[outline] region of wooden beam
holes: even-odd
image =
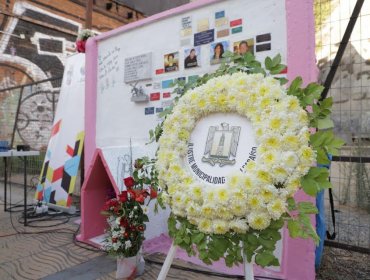
[[[86,5],[85,20],[85,28],[87,29],[91,29],[92,25],[92,16],[93,4],[93,0],[84,0],[86,1]]]

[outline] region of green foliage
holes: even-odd
[[[281,239],[280,229],[284,226],[284,219],[273,221],[269,228],[262,231],[250,230],[247,234],[227,233],[223,235],[215,234],[206,234],[199,231],[196,226],[192,225],[187,219],[175,216],[171,214],[168,221],[169,235],[174,240],[174,244],[186,250],[189,255],[197,255],[205,264],[210,264],[223,258],[227,266],[237,265],[243,263],[242,250],[243,250],[249,262],[255,257],[255,262],[263,267],[268,266],[279,266],[278,259],[272,254],[276,247],[276,242]]]

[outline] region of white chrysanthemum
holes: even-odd
[[[296,167],[298,165],[299,161],[299,159],[295,152],[289,151],[282,153],[282,165],[292,169]]]
[[[197,184],[198,185],[193,185],[190,189],[190,193],[189,193],[192,198],[196,201],[201,201],[203,198],[203,190],[202,186]]]
[[[247,221],[244,219],[235,219],[231,221],[230,221],[229,225],[230,229],[237,233],[246,233],[249,227],[248,228]]]
[[[280,154],[275,150],[267,150],[267,151],[261,154],[258,154],[259,159],[264,163],[266,167],[271,168],[274,166],[275,166],[281,161]]]
[[[198,226],[199,230],[205,233],[212,233],[213,231],[213,226],[212,228],[213,222],[214,221],[207,219],[200,219],[198,223]]]
[[[214,233],[219,234],[225,234],[229,229],[228,225],[224,220],[220,220],[218,219],[213,221],[213,229]]]
[[[267,209],[271,217],[275,220],[279,219],[280,218],[282,214],[286,212],[286,202],[280,199],[277,199],[271,202],[267,205]]]
[[[239,200],[234,203],[232,203],[230,209],[233,215],[238,216],[244,216],[246,214],[247,210],[247,204],[243,201]]]
[[[229,202],[230,196],[230,191],[228,190],[224,187],[220,187],[215,190],[215,199],[218,203],[223,204],[227,204]]]
[[[261,196],[257,195],[252,195],[248,197],[247,202],[250,208],[256,210],[260,209],[263,205],[263,198]]]
[[[250,227],[257,230],[261,230],[265,229],[269,226],[271,221],[269,215],[265,213],[261,212],[253,212],[248,215],[248,223]]]
[[[280,166],[277,166],[272,169],[272,173],[273,181],[276,183],[284,183],[286,180],[289,174],[289,170],[284,166],[282,165],[278,165]]]

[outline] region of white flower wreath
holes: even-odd
[[[164,122],[162,135],[159,141],[158,158],[156,164],[160,185],[166,186],[162,196],[163,201],[171,207],[173,214],[187,219],[205,233],[223,234],[229,231],[246,234],[249,228],[260,230],[267,228],[272,220],[278,220],[287,210],[287,199],[293,195],[300,186],[300,178],[307,173],[315,159],[315,154],[309,145],[308,117],[306,111],[302,109],[296,97],[287,95],[285,90],[276,79],[258,74],[235,73],[231,75],[225,75],[211,79],[205,84],[187,92],[184,96],[180,98],[173,111]],[[221,113],[236,113],[250,120],[256,137],[257,149],[256,161],[249,161],[245,167],[245,173],[239,172],[228,175],[225,185],[211,186],[198,180],[184,167],[190,136],[198,120],[210,114]]]

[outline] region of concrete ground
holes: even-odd
[[[13,208],[13,212],[4,212],[4,186],[0,182],[0,280],[17,279],[74,280],[86,280],[97,279],[102,280],[115,279],[116,260],[102,252],[86,245],[74,242],[74,237],[78,230],[78,217],[56,218],[52,220],[32,222],[26,227],[22,224],[22,207]],[[145,256],[146,262],[144,274],[136,279],[148,280],[157,279],[161,266],[164,260],[164,256],[159,254]],[[185,280],[198,279],[224,279],[224,277],[211,276],[172,267],[169,272],[167,279],[181,279]],[[12,205],[23,205],[23,186],[14,184],[10,186]],[[205,269],[180,261],[175,261],[173,264],[188,269]],[[34,191],[29,186],[28,201],[33,201]],[[9,207],[10,192],[8,187],[8,205]]]
[[[115,279],[116,263],[115,259],[108,256],[104,253],[88,246],[74,242],[74,237],[78,230],[78,217],[61,218],[45,221],[31,222],[30,226],[24,227],[21,218],[23,208],[12,209],[19,212],[4,212],[4,204],[3,185],[0,181],[0,280],[17,279],[76,280],[86,280],[97,279],[102,280]],[[341,279],[352,280],[370,279],[370,255],[351,252],[339,249],[325,247],[322,266],[317,275],[317,280],[337,280]],[[203,270],[205,269],[182,261],[176,260],[170,270],[167,279],[189,280],[226,279],[225,276],[214,276],[188,270]],[[165,256],[158,254],[145,256],[146,263],[144,274],[136,279],[145,280],[156,280]],[[13,184],[11,188],[12,204],[23,203],[23,186]],[[33,199],[34,192],[30,187],[28,201]],[[242,278],[231,278],[227,279],[244,279]],[[8,201],[10,196],[8,192]]]

